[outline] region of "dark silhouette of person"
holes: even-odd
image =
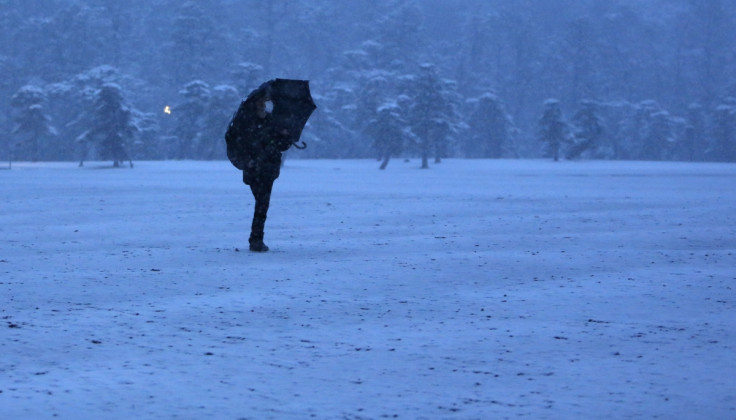
[[[263,242],[265,225],[274,181],[279,177],[282,158],[282,152],[280,146],[289,135],[288,131],[284,129],[279,130],[273,127],[271,113],[272,105],[267,89],[256,102],[256,108],[255,113],[257,117],[248,129],[253,140],[245,154],[247,158],[243,172],[243,182],[250,187],[255,200],[255,206],[249,241],[250,250],[256,252],[265,252],[269,250],[268,246]]]

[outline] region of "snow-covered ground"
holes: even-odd
[[[17,164],[0,174],[0,419],[128,419],[132,418],[237,419],[354,419],[405,418],[413,419],[568,418],[736,418],[736,164],[449,160],[426,171],[395,159],[384,172],[372,161],[289,161],[276,184],[265,238],[273,252],[258,255],[246,251],[253,197],[228,162],[137,162],[135,169],[76,168],[74,163]]]

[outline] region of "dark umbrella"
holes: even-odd
[[[273,103],[273,123],[278,132],[284,129],[289,133],[288,138],[291,144],[298,148],[302,149],[306,147],[306,143],[297,144],[300,138],[303,129],[310,116],[316,107],[311,96],[308,81],[300,80],[280,79],[276,79],[270,82],[270,98]]]
[[[242,165],[247,162],[251,149],[250,145],[256,142],[256,138],[264,133],[279,133],[276,139],[282,152],[293,146],[302,149],[306,147],[305,143],[298,144],[302,131],[310,115],[316,108],[310,93],[308,82],[303,80],[275,79],[264,83],[249,94],[247,98],[241,103],[228,128],[226,135],[228,150],[228,156],[233,164],[240,169],[244,169]],[[258,102],[262,101],[265,97],[269,98],[273,105],[271,115],[268,120],[268,127],[262,127],[263,120],[257,116]],[[284,129],[288,134],[283,136]]]

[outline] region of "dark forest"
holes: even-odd
[[[308,149],[288,154],[292,158],[421,158],[424,166],[445,158],[518,158],[736,161],[736,2],[721,0],[504,0],[353,0],[341,2],[322,0],[205,0],[201,1],[141,0],[120,1],[0,0],[0,158],[28,161],[98,159],[142,159],[225,159],[224,130],[241,99],[262,82],[277,77],[309,80],[318,108],[303,134]]]

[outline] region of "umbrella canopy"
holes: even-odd
[[[228,128],[226,135],[228,157],[235,166],[241,169],[243,165],[254,153],[261,136],[268,136],[278,143],[280,150],[284,151],[293,146],[302,149],[306,147],[305,143],[298,144],[301,134],[306,123],[312,113],[316,108],[310,93],[308,81],[302,80],[276,79],[264,83],[249,94],[247,98],[241,103]],[[268,117],[264,119],[258,115],[259,103],[266,99],[270,100],[273,106]]]
[[[275,79],[270,83],[270,98],[273,104],[273,123],[277,131],[287,130],[289,139],[294,146],[298,148],[305,148],[306,144],[303,141],[301,145],[296,144],[299,140],[303,129],[310,116],[316,107],[311,96],[308,81],[301,80]]]

